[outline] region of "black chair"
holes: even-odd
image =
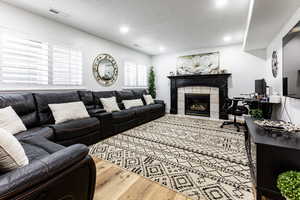
[[[237,122],[236,117],[237,116],[241,116],[244,114],[248,114],[248,108],[244,105],[238,105],[239,101],[243,101],[243,99],[241,98],[235,98],[231,99],[227,98],[226,100],[225,98],[224,109],[227,115],[230,114],[234,116],[234,120],[232,121],[224,121],[220,128],[222,128],[226,125],[232,125],[232,124],[237,128],[237,132],[241,131],[240,130],[240,126],[243,126],[244,124]]]

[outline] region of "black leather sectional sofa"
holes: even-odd
[[[155,104],[137,107],[125,110],[122,104],[122,100],[142,98],[143,94],[147,94],[146,90],[126,90],[122,91],[101,91],[97,92],[87,91],[58,92],[46,93],[28,93],[0,94],[0,109],[11,105],[23,122],[28,130],[15,135],[24,148],[25,152],[29,159],[29,165],[6,173],[0,173],[0,199],[53,200],[59,199],[86,200],[92,200],[94,191],[96,175],[95,165],[92,159],[88,154],[88,149],[85,145],[95,144],[101,140],[113,135],[163,116],[165,113],[165,105],[163,101],[155,101]],[[50,110],[48,104],[59,103],[76,102],[77,101],[83,101],[91,117],[89,118],[69,121],[59,124],[54,124],[54,119]],[[99,98],[111,97],[116,96],[121,111],[118,112],[108,113],[104,110]]]

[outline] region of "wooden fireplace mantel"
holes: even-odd
[[[223,107],[225,102],[225,99],[228,98],[228,78],[232,75],[228,73],[225,74],[215,74],[193,75],[184,75],[168,76],[171,82],[170,86],[171,94],[171,108],[170,113],[172,114],[176,114],[178,113],[177,106],[178,92],[178,88],[182,87],[197,86],[210,87],[214,87],[219,88],[219,109],[220,113],[219,115],[221,119],[228,119],[228,117]]]
[[[169,79],[187,79],[208,78],[219,77],[223,77],[227,78],[231,76],[231,74],[229,73],[226,73],[222,74],[201,74],[197,75],[199,74],[191,75],[180,75],[168,76]]]

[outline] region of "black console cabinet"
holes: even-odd
[[[272,200],[286,200],[281,195],[279,191],[276,186],[277,178],[279,174],[286,171],[293,170],[300,171],[300,161],[299,157],[300,153],[300,136],[290,136],[290,137],[279,135],[275,133],[266,133],[263,129],[258,127],[253,121],[250,117],[246,117],[247,130],[245,136],[245,141],[247,153],[250,165],[251,172],[253,183],[256,188],[257,200],[261,200],[262,196],[264,196]]]

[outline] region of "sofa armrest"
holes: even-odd
[[[41,159],[36,160],[28,165],[9,172],[5,174],[0,177],[0,199],[10,199],[14,196],[21,194],[33,187],[38,186],[43,183],[63,172],[67,170],[79,162],[87,157],[88,153],[88,148],[83,145],[77,144],[61,150]]]
[[[93,117],[98,114],[103,113],[107,112],[106,111],[105,109],[100,109],[96,108],[98,109],[89,109],[88,112],[91,117]]]
[[[98,113],[93,117],[97,117],[99,119],[101,127],[101,135],[104,137],[102,138],[106,138],[113,135],[113,126],[112,113],[106,112],[104,113]]]
[[[155,104],[165,104],[163,100],[154,100]]]

